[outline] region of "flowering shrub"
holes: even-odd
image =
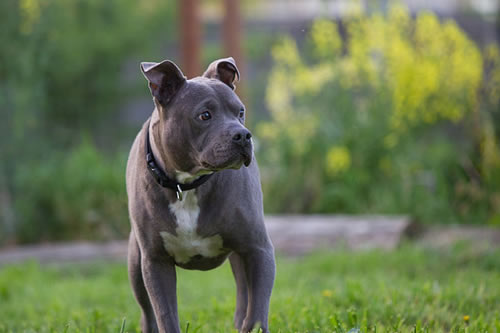
[[[413,20],[406,9],[395,5],[385,14],[351,16],[345,23],[346,37],[341,37],[337,23],[320,19],[312,25],[307,47],[300,51],[294,40],[286,37],[273,50],[274,66],[270,74],[266,100],[271,114],[271,121],[259,125],[258,133],[262,141],[261,159],[267,210],[294,212],[407,213],[427,221],[455,221],[482,222],[500,216],[495,204],[500,198],[500,177],[492,175],[498,169],[500,158],[496,144],[498,140],[498,128],[489,120],[498,108],[500,63],[497,47],[491,47],[482,55],[479,49],[452,20],[442,22],[432,13],[422,12]],[[494,185],[486,185],[486,179],[496,177]]]

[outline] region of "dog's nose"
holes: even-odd
[[[234,143],[244,146],[248,144],[249,143],[252,136],[252,134],[246,129],[241,129],[243,130],[239,130],[236,134],[234,134],[232,139]]]

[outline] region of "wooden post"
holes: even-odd
[[[234,58],[240,72],[242,79],[237,85],[237,89],[236,91],[241,100],[246,104],[245,91],[243,83],[245,78],[246,69],[241,45],[242,35],[242,27],[243,25],[240,7],[240,0],[224,0],[224,5],[225,11],[223,21],[223,32],[222,30],[223,37],[224,57],[230,56]],[[247,126],[249,123],[249,115],[247,112]]]
[[[239,0],[225,0],[225,13],[223,21],[223,41],[225,56],[232,56],[236,61],[239,68],[243,62],[241,47],[241,25],[240,2]]]
[[[182,72],[189,78],[201,75],[201,45],[202,27],[199,10],[199,0],[179,0],[180,14],[181,55]]]

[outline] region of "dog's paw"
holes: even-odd
[[[269,329],[267,327],[263,326],[262,326],[260,321],[250,321],[244,320],[244,321],[240,330],[239,333],[250,333],[248,332],[255,333],[269,333]]]

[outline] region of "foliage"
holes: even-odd
[[[31,242],[53,240],[76,239],[113,239],[118,237],[125,238],[128,233],[129,225],[125,188],[125,172],[126,156],[122,154],[109,157],[97,151],[94,146],[87,138],[80,145],[63,153],[52,152],[41,165],[35,168],[30,165],[22,166],[17,170],[16,183],[20,187],[25,189],[22,200],[16,200],[16,209],[19,213],[19,222],[17,226],[17,242]]]
[[[58,140],[73,138],[73,130],[89,129],[91,125],[113,110],[118,97],[123,97],[127,91],[120,76],[124,62],[140,49],[143,54],[151,47],[151,31],[156,31],[158,22],[165,19],[164,15],[170,15],[162,1],[146,1],[119,0],[104,1],[62,0],[8,0],[0,4],[3,32],[0,36],[1,44],[10,46],[0,48],[0,74],[4,79],[2,90],[2,107],[11,117],[14,135],[22,136],[33,130],[42,130],[44,135]]]
[[[271,301],[270,324],[272,332],[437,332],[500,332],[500,282],[498,272],[500,268],[500,252],[461,245],[451,249],[433,250],[412,246],[405,246],[395,252],[377,251],[355,253],[342,250],[299,258],[277,258],[277,277]],[[21,331],[52,332],[105,332],[118,331],[124,318],[127,332],[139,332],[139,319],[140,311],[133,298],[124,263],[104,263],[43,266],[33,263],[12,265],[3,268],[0,273],[0,332]],[[183,330],[189,325],[188,332],[231,332],[235,298],[235,287],[228,263],[221,268],[206,272],[178,270],[178,290],[180,322]]]
[[[318,20],[312,26],[307,46],[301,52],[294,41],[286,36],[273,50],[274,66],[269,78],[267,101],[272,121],[261,124],[257,132],[262,140],[263,180],[267,210],[275,212],[411,213],[416,218],[427,221],[479,223],[499,218],[498,202],[500,187],[498,175],[500,156],[497,145],[500,127],[490,119],[498,119],[500,60],[497,46],[490,46],[482,55],[478,48],[452,20],[441,22],[433,13],[423,12],[412,19],[406,9],[400,6],[392,6],[386,15],[378,14],[369,15],[357,14],[343,22],[346,33],[341,37],[338,25],[328,20]]]
[[[74,219],[63,223],[74,224],[88,217],[77,217],[85,208],[76,209],[76,198],[80,193],[63,192],[90,179],[87,171],[103,169],[101,165],[90,165],[88,160],[72,175],[66,175],[57,163],[71,163],[70,159],[79,154],[78,147],[82,131],[105,139],[99,143],[100,149],[115,147],[119,141],[117,126],[109,126],[111,116],[136,89],[135,81],[126,77],[126,63],[139,53],[145,57],[158,47],[155,43],[164,43],[172,37],[173,15],[172,1],[154,0],[142,1],[124,0],[6,0],[0,2],[0,18],[2,25],[0,32],[0,110],[2,117],[0,125],[0,242],[16,236],[21,228],[27,233],[30,225],[44,220],[44,227],[33,226],[33,231],[19,237],[25,240],[32,239],[38,231],[47,236],[49,231],[59,229],[62,217]],[[115,179],[119,174],[100,184],[93,183],[103,192],[91,200],[97,201],[106,193],[114,193],[116,189]],[[42,184],[30,178],[30,173],[42,177],[47,189],[58,188],[58,198],[50,198],[51,192],[43,193]],[[63,157],[62,153],[53,153],[64,149],[72,150],[72,157]],[[61,186],[57,173],[62,173],[65,180],[73,183]],[[96,216],[109,216],[108,212],[95,212]],[[40,207],[47,200],[51,202],[47,208]],[[67,231],[61,231],[53,236],[59,238]],[[124,217],[121,213],[114,216],[113,220]],[[70,207],[75,209],[73,213],[66,212]],[[42,208],[36,213],[33,207]],[[24,207],[20,212],[14,208]],[[27,201],[28,196],[34,202]]]

